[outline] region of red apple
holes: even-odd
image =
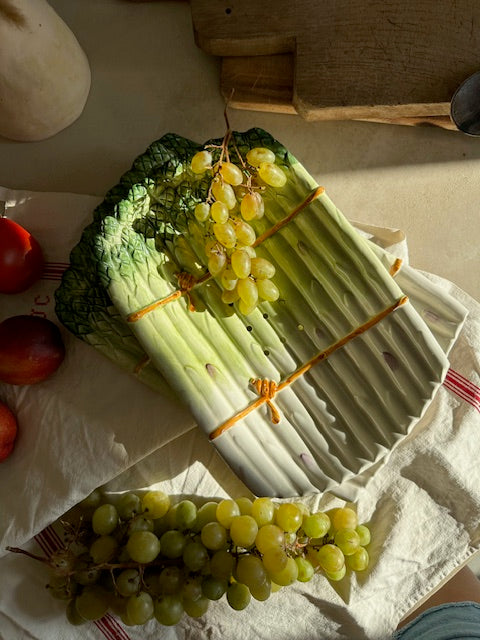
[[[0,402],[0,463],[7,458],[13,450],[18,428],[16,419],[13,413],[4,403]]]
[[[56,371],[64,359],[65,349],[58,327],[48,319],[38,316],[21,315],[8,318],[0,323],[0,381],[15,385],[29,385],[43,381]]]

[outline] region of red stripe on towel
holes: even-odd
[[[48,526],[38,534],[34,538],[39,545],[45,553],[49,554],[57,550],[63,546],[60,538],[54,530],[52,526]]]
[[[114,617],[107,613],[104,617],[94,623],[97,627],[104,635],[107,640],[130,640],[130,636],[127,634],[123,628],[117,621]]]
[[[447,372],[443,385],[448,389],[467,402],[477,410],[480,412],[480,388],[459,373],[450,368]]]
[[[57,262],[48,262],[45,263],[41,279],[46,280],[61,280],[62,275],[66,269],[70,266],[69,263]]]

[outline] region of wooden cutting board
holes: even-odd
[[[231,104],[238,107],[297,113],[308,120],[363,119],[413,124],[425,122],[453,128],[449,118],[450,100],[455,90],[464,79],[480,68],[480,2],[474,0],[274,0],[190,0],[196,42],[202,50],[222,58],[221,88],[226,97],[234,90]]]

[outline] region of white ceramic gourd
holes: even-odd
[[[37,141],[51,137],[75,121],[83,111],[90,90],[91,78],[89,63],[85,54],[73,33],[46,0],[0,0],[0,136],[19,141]]]

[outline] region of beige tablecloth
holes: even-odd
[[[225,602],[213,603],[205,617],[197,620],[187,619],[174,628],[164,628],[151,621],[146,627],[124,629],[113,621],[73,628],[65,621],[63,604],[51,598],[43,587],[47,580],[43,566],[10,553],[0,559],[0,637],[9,640],[91,640],[105,637],[137,640],[261,638],[283,640],[388,638],[402,616],[480,549],[480,471],[477,448],[480,432],[480,401],[476,396],[480,378],[480,305],[453,284],[428,273],[427,277],[463,304],[470,312],[450,355],[452,375],[437,395],[413,433],[393,451],[387,463],[379,468],[360,495],[357,503],[360,520],[369,522],[373,535],[370,570],[333,585],[318,575],[312,582],[283,589],[264,603],[253,602],[245,612],[233,612]],[[33,537],[99,484],[112,491],[158,486],[175,496],[218,497],[250,495],[195,425],[192,417],[173,400],[159,396],[117,368],[90,347],[63,331],[68,353],[60,371],[44,383],[27,389],[0,384],[0,398],[10,404],[19,417],[20,433],[14,454],[0,466],[0,553],[5,554],[5,545],[23,545],[38,552],[39,548]],[[53,292],[70,253],[99,198],[68,194],[41,194],[0,189],[0,198],[7,201],[10,216],[31,229],[44,247],[48,265],[46,278],[22,296],[0,296],[0,319],[18,313],[43,313],[54,320]],[[401,232],[377,228],[367,230],[378,243],[406,257],[406,243]],[[313,508],[340,505],[338,497],[315,495],[303,499]]]

